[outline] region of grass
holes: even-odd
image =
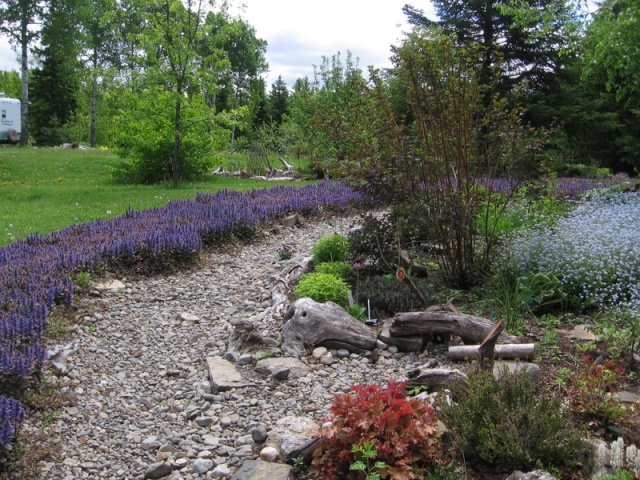
[[[115,183],[111,177],[111,171],[121,160],[112,152],[100,150],[37,149],[33,148],[6,147],[0,149],[0,247],[35,233],[46,234],[66,227],[75,223],[82,223],[99,218],[106,219],[123,214],[129,207],[138,210],[162,206],[173,200],[194,198],[197,192],[213,192],[225,188],[241,191],[276,186],[278,182],[266,182],[259,180],[214,176],[202,182],[184,182],[177,188],[173,188],[169,183],[157,185],[124,185]],[[226,158],[227,162],[238,163],[238,158]]]

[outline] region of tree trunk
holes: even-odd
[[[178,96],[176,100],[174,123],[174,145],[172,155],[172,183],[174,188],[178,186],[180,182],[180,160],[181,128],[181,96],[182,94],[181,89],[178,89]]]
[[[97,60],[95,51],[94,51],[92,83],[91,109],[90,132],[90,146],[95,149],[96,143],[96,129],[97,107]]]
[[[20,144],[24,146],[28,145],[29,141],[29,130],[28,126],[29,116],[29,97],[28,92],[29,78],[28,55],[28,26],[25,24],[22,25],[21,48],[21,74],[22,78],[21,113],[21,129]]]

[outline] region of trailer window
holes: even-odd
[[[2,112],[2,119],[5,119],[6,117],[6,110],[3,109]]]

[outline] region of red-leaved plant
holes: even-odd
[[[315,472],[321,472],[323,479],[365,478],[362,472],[349,472],[350,465],[361,459],[361,454],[353,448],[369,443],[377,453],[375,460],[386,463],[388,467],[380,471],[380,479],[411,480],[422,478],[426,469],[431,465],[446,463],[440,442],[442,433],[438,427],[436,413],[430,405],[422,400],[405,396],[406,383],[391,380],[386,388],[382,388],[378,385],[357,385],[351,388],[351,394],[338,394],[330,410],[331,414],[326,420],[331,422],[330,426],[324,427],[319,435],[326,439],[316,450],[311,469]]]

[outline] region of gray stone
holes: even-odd
[[[254,386],[252,382],[243,379],[240,373],[236,370],[234,365],[230,362],[220,357],[207,357],[207,364],[212,388],[212,392],[217,393],[217,392],[230,390],[234,388],[243,388],[251,386]]]
[[[261,443],[265,442],[268,437],[267,430],[265,426],[261,424],[255,427],[251,430],[251,434],[253,441],[257,443]]]
[[[267,446],[271,446],[275,448],[285,457],[294,450],[305,445],[318,433],[320,428],[318,424],[309,417],[302,417],[289,416],[279,419],[276,423],[275,428],[270,431],[267,441]]]
[[[215,467],[210,476],[214,479],[227,479],[231,477],[231,471],[227,465],[223,463]]]
[[[265,462],[261,460],[246,460],[231,479],[236,480],[290,480],[292,472],[292,467],[288,465]]]
[[[227,351],[223,356],[224,359],[234,363],[238,362],[239,358],[239,354],[233,351]]]
[[[540,470],[536,470],[531,472],[525,473],[518,471],[513,472],[510,476],[504,480],[557,480],[557,478],[549,473],[545,471]]]
[[[144,477],[146,479],[158,479],[170,475],[173,471],[173,467],[169,463],[163,462],[156,462],[158,463],[151,464],[145,472]]]
[[[327,354],[328,352],[327,348],[325,347],[315,347],[312,352],[312,356],[317,359],[318,359]]]
[[[518,361],[519,362],[505,361],[494,361],[493,374],[498,379],[505,373],[513,373],[525,370],[529,375],[531,381],[536,384],[540,376],[540,367],[536,364],[528,362],[524,362]]]
[[[210,417],[199,417],[195,419],[195,422],[198,426],[205,427],[212,425],[214,420]]]
[[[256,372],[271,375],[275,372],[284,369],[290,370],[289,377],[295,379],[305,376],[310,371],[309,367],[297,358],[289,357],[276,357],[274,358],[269,358],[258,361],[255,368]]]
[[[350,356],[350,352],[348,350],[344,349],[341,349],[336,351],[336,356],[339,360],[340,359],[346,358]]]
[[[288,380],[290,373],[290,369],[288,368],[275,368],[272,374],[272,378],[275,380],[279,381],[283,381]]]
[[[198,474],[202,474],[207,472],[213,468],[214,464],[213,460],[204,458],[197,458],[193,463],[193,471]]]
[[[141,448],[146,451],[149,451],[154,449],[159,448],[160,445],[158,441],[157,442],[158,438],[157,436],[152,436],[145,438],[141,443]]]
[[[253,355],[249,354],[241,354],[238,360],[238,365],[245,366],[243,365],[248,365],[254,362],[255,359]]]

